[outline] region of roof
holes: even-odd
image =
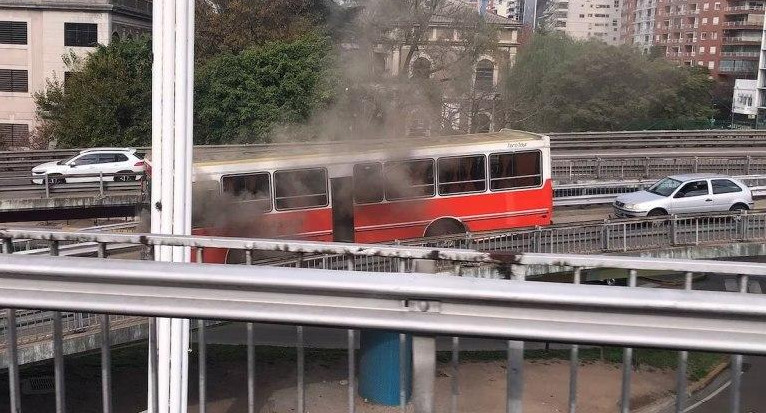
[[[101,148],[90,148],[80,151],[81,155],[82,153],[101,152],[134,152],[137,150],[134,148],[125,148],[107,147],[103,147]]]
[[[364,140],[332,142],[305,142],[285,144],[257,145],[222,146],[200,147],[195,148],[194,159],[195,164],[206,163],[226,163],[240,161],[260,161],[276,159],[307,157],[335,157],[362,153],[385,152],[397,153],[418,149],[445,147],[474,146],[481,144],[493,144],[510,142],[533,141],[542,141],[548,139],[542,135],[521,131],[504,129],[499,132],[461,135],[418,138],[375,140]]]
[[[732,178],[729,176],[719,174],[705,173],[688,173],[686,174],[682,174],[672,175],[668,177],[682,182],[700,179],[721,178]]]

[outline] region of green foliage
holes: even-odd
[[[292,42],[273,42],[258,48],[251,48],[239,54],[224,54],[210,60],[198,69],[196,78],[195,105],[195,144],[245,143],[266,142],[271,129],[278,124],[301,122],[307,119],[314,110],[328,102],[333,94],[334,87],[331,46],[328,39],[312,33]]]
[[[67,68],[72,74],[65,84],[61,79],[49,79],[46,90],[35,94],[38,116],[42,124],[40,130],[44,138],[55,138],[59,147],[124,146],[140,146],[149,144],[151,140],[151,79],[152,57],[151,42],[147,37],[133,40],[114,41],[108,46],[99,46],[83,61],[72,55],[64,57]]]
[[[535,34],[527,46],[519,52],[515,66],[506,72],[504,84],[504,110],[507,124],[513,128],[547,132],[654,129],[659,125],[666,127],[679,127],[700,124],[712,116],[711,95],[712,83],[705,68],[679,67],[662,59],[653,59],[628,46],[614,47],[595,41],[577,41],[560,34]]]

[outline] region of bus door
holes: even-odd
[[[353,177],[349,176],[342,177],[334,177],[330,179],[331,188],[333,235],[333,241],[338,242],[355,242],[354,219],[353,188]]]

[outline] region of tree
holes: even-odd
[[[348,19],[348,10],[337,5],[331,0],[195,0],[195,59],[199,62],[203,62],[222,53],[237,54],[247,49],[276,41],[291,41],[313,32],[319,28],[332,32],[339,29]]]
[[[697,67],[680,67],[661,59],[653,59],[628,46],[614,47],[595,41],[577,41],[560,34],[537,35],[518,55],[516,65],[507,71],[503,91],[503,109],[507,127],[548,132],[648,129],[660,127],[695,127],[712,115],[709,93],[713,84],[706,69]]]
[[[71,75],[64,79],[48,79],[46,90],[34,94],[40,126],[38,130],[46,141],[54,139],[59,147],[130,146],[148,145],[151,141],[151,84],[152,56],[151,42],[147,37],[131,40],[117,40],[106,46],[100,45],[83,60],[73,54],[63,57],[68,71]]]
[[[195,106],[195,144],[246,143],[269,142],[271,129],[277,124],[298,123],[307,120],[314,110],[326,104],[332,96],[335,82],[332,67],[331,44],[327,38],[316,34],[310,34],[291,42],[273,42],[257,48],[248,49],[238,54],[223,54],[212,59],[199,68],[196,75]]]

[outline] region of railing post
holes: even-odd
[[[693,168],[693,172],[696,173],[698,172],[699,164],[699,157],[695,156],[694,159]]]
[[[596,159],[596,167],[595,174],[597,179],[600,179],[601,177],[601,172],[602,158],[598,157]]]
[[[534,236],[534,240],[533,251],[537,253],[541,253],[542,251],[542,229],[540,226],[536,226],[535,229]]]
[[[746,158],[745,169],[745,173],[746,175],[750,175],[751,173],[751,168],[752,156],[748,155]]]
[[[435,336],[414,335],[412,339],[412,396],[415,413],[434,413],[434,399],[436,368],[436,355]],[[436,273],[436,261],[415,260],[415,272]],[[432,305],[426,301],[419,301],[409,304],[412,311],[424,312],[433,311]]]
[[[671,225],[670,227],[671,233],[670,245],[673,246],[677,245],[678,241],[677,238],[678,234],[677,221],[677,215],[673,214],[671,217],[670,221]]]
[[[739,217],[738,233],[740,241],[746,241],[748,238],[747,233],[749,225],[749,216],[747,210],[742,210]]]
[[[608,219],[604,219],[604,220],[601,233],[601,247],[602,251],[609,251],[609,221]]]
[[[650,176],[650,157],[646,156],[648,157],[645,157],[644,172],[644,178],[649,178]]]
[[[46,198],[50,198],[50,191],[48,174],[46,173],[44,176],[44,181]]]
[[[104,189],[103,172],[100,171],[99,174],[99,186],[100,196],[103,197],[104,197]]]

